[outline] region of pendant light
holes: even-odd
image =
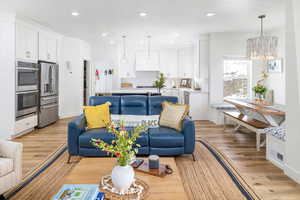
[[[147,52],[148,60],[152,59],[151,58],[151,54],[150,56],[151,52],[151,37],[149,34],[147,37],[148,46],[147,44]]]
[[[121,60],[122,63],[127,63],[128,61],[126,51],[126,36],[124,35],[122,36],[123,46],[123,54]]]
[[[278,45],[278,37],[272,36],[265,36],[263,32],[263,21],[266,17],[266,15],[261,15],[257,18],[259,18],[261,22],[261,33],[259,37],[251,38],[247,40],[247,57],[252,60],[259,59],[267,60],[276,58],[277,57]]]

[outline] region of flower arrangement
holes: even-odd
[[[260,94],[263,95],[267,92],[267,88],[264,86],[260,84],[257,84],[253,89],[253,90],[256,94]]]
[[[107,125],[107,130],[116,136],[116,139],[112,140],[112,144],[109,144],[99,139],[91,139],[91,141],[92,145],[101,150],[107,152],[107,153],[117,157],[118,163],[121,166],[126,166],[131,163],[130,162],[132,158],[136,155],[138,151],[137,147],[141,146],[135,142],[139,136],[142,132],[146,131],[146,127],[145,126],[141,126],[135,127],[133,131],[129,133],[125,128],[124,123],[122,120],[120,123],[120,127],[119,129],[115,128],[115,125],[111,123]]]
[[[256,96],[260,97],[259,98],[259,99],[263,99],[267,91],[267,89],[264,85],[258,84],[254,87],[253,88],[254,93],[255,91]]]

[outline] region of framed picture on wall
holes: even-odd
[[[180,88],[191,88],[192,82],[192,80],[190,79],[181,79],[180,82]]]
[[[281,73],[283,72],[283,68],[282,63],[283,63],[283,59],[275,59],[273,60],[269,60],[267,63],[267,72],[270,73]]]

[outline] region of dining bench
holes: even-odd
[[[246,128],[256,133],[256,147],[257,151],[260,151],[260,147],[264,146],[266,142],[266,140],[261,141],[261,135],[265,134],[265,133],[264,129],[270,127],[270,125],[261,121],[252,118],[239,112],[240,111],[225,111],[223,112],[224,116],[224,130],[225,132],[227,121],[227,119],[229,119],[234,122],[238,124],[238,125],[234,130],[235,133],[240,126],[241,126]]]

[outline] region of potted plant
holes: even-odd
[[[130,187],[134,180],[134,171],[130,164],[130,163],[135,156],[138,151],[137,147],[140,147],[140,145],[135,143],[138,137],[139,137],[140,133],[146,131],[146,128],[143,126],[138,126],[130,133],[126,130],[124,126],[124,122],[121,121],[119,129],[116,128],[114,124],[109,124],[106,129],[117,137],[112,141],[111,145],[99,139],[91,139],[92,145],[101,150],[106,152],[112,156],[116,156],[117,158],[118,165],[113,168],[111,176],[113,185],[123,194]]]
[[[264,100],[266,92],[267,92],[267,88],[263,85],[259,84],[257,84],[253,89],[254,92],[256,97],[260,100]]]
[[[165,81],[166,81],[163,73],[160,73],[159,76],[158,80],[157,80],[154,82],[154,86],[157,88],[159,93],[160,93],[160,90],[165,87]]]

